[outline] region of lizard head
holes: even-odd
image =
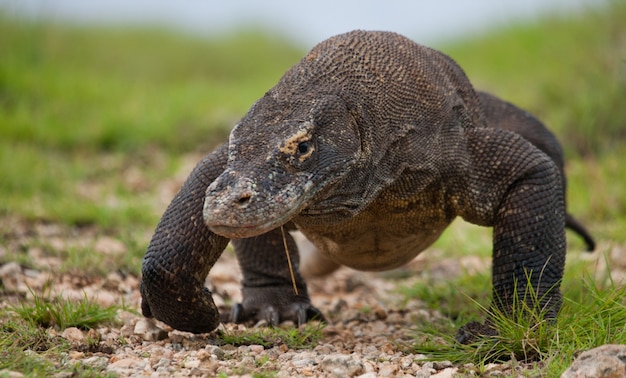
[[[344,101],[338,96],[289,96],[289,100],[280,100],[270,92],[256,103],[231,132],[228,144],[228,162],[222,174],[207,188],[203,211],[204,222],[214,233],[231,238],[242,238],[256,236],[283,225],[324,195],[325,190],[340,180],[359,158],[361,145],[356,122]]]

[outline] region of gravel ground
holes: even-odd
[[[125,244],[113,238],[99,235],[94,230],[84,229],[78,234],[61,226],[46,224],[29,225],[4,219],[1,226],[8,243],[0,247],[0,260],[5,261],[8,251],[25,250],[36,263],[36,268],[27,269],[13,261],[0,266],[2,306],[21,298],[32,298],[32,291],[41,292],[49,281],[53,282],[51,293],[81,300],[85,294],[103,306],[125,303],[127,307],[136,311],[120,312],[120,325],[87,331],[69,328],[58,333],[48,330],[53,335],[63,337],[72,342],[73,350],[67,357],[70,363],[80,361],[84,364],[123,376],[214,376],[221,373],[231,376],[266,376],[289,377],[311,376],[412,377],[443,377],[480,375],[475,366],[454,366],[448,362],[426,362],[425,356],[411,353],[406,346],[416,342],[413,335],[417,322],[425,322],[440,315],[416,299],[408,301],[397,293],[397,285],[409,285],[425,271],[432,277],[445,279],[461,272],[489,269],[490,261],[471,256],[453,259],[443,258],[438,250],[430,250],[392,276],[406,276],[402,279],[390,278],[389,274],[363,273],[344,268],[327,277],[309,280],[309,289],[313,302],[328,318],[329,324],[323,328],[321,340],[313,347],[296,350],[281,344],[267,348],[261,345],[233,346],[220,342],[219,332],[238,332],[246,329],[244,325],[225,324],[215,333],[199,335],[175,331],[161,323],[140,317],[139,277],[112,272],[105,277],[91,277],[72,274],[54,275],[61,262],[32,240],[46,239],[46,250],[62,250],[78,244],[93,246],[93,251],[107,256],[115,256],[126,252]],[[218,305],[240,300],[239,283],[241,275],[233,253],[227,251],[212,270],[207,283]],[[523,373],[523,366],[510,364],[492,364],[482,371],[485,376],[515,376]],[[615,258],[620,266],[626,266],[624,248],[616,249]],[[95,345],[88,340],[100,340]]]

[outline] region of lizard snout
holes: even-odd
[[[254,197],[258,194],[255,189],[256,185],[252,180],[246,179],[240,179],[234,182],[215,182],[208,187],[205,200],[205,208],[211,207],[216,214],[223,211],[242,210],[249,206],[253,201]]]
[[[270,175],[265,179],[259,179],[238,175],[231,171],[226,171],[207,187],[203,210],[203,219],[206,226],[213,232],[219,235],[230,238],[245,238],[260,235],[284,224],[288,221],[299,211],[306,192],[313,184],[308,180],[300,183],[301,177],[292,175],[284,175],[283,178],[290,181],[282,185],[276,185],[276,176]]]

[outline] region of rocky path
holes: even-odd
[[[50,257],[32,240],[47,239],[46,249],[65,249],[76,243],[93,246],[94,253],[113,255],[125,252],[124,244],[113,238],[100,236],[85,229],[79,236],[60,226],[42,224],[31,226],[15,221],[12,226],[3,225],[10,230],[7,243],[0,251],[5,256],[12,250],[25,250],[36,263],[34,268],[25,268],[17,262],[9,262],[0,266],[2,306],[39,295],[49,287],[51,296],[60,295],[65,298],[82,299],[85,295],[105,307],[124,303],[128,311],[119,312],[120,324],[87,331],[71,328],[60,331],[48,330],[49,334],[67,339],[72,343],[72,350],[67,357],[67,365],[79,361],[86,365],[122,376],[215,376],[260,375],[284,377],[291,376],[375,376],[448,377],[461,370],[471,374],[472,367],[455,367],[448,363],[425,362],[423,355],[411,354],[409,346],[413,341],[416,321],[426,321],[437,314],[430,311],[418,300],[406,300],[395,288],[401,280],[387,279],[378,274],[342,269],[327,277],[310,280],[309,287],[313,301],[327,316],[330,324],[322,326],[322,337],[313,347],[292,349],[282,342],[267,348],[261,345],[234,346],[222,343],[220,332],[242,333],[246,327],[227,323],[211,334],[197,335],[175,331],[161,323],[145,319],[139,313],[140,301],[138,277],[111,271],[107,276],[90,277],[67,273],[58,275],[53,272],[62,264],[58,257]],[[239,283],[241,275],[233,253],[227,251],[211,272],[206,284],[211,288],[218,306],[240,300]],[[432,267],[432,271],[450,272],[450,261]],[[484,263],[471,258],[454,264],[479,265]],[[423,261],[416,260],[408,269],[423,270]],[[294,324],[284,324],[287,329]]]
[[[17,262],[8,262],[0,266],[0,291],[1,307],[43,292],[50,282],[51,295],[80,299],[86,296],[105,307],[123,303],[128,310],[119,312],[119,324],[86,331],[71,327],[61,331],[47,330],[50,335],[64,338],[71,342],[72,350],[62,364],[73,364],[79,361],[105,373],[110,372],[122,377],[216,376],[337,377],[439,377],[466,376],[525,376],[524,366],[518,363],[494,364],[479,368],[473,365],[455,366],[448,362],[427,362],[424,355],[412,353],[410,346],[417,341],[414,332],[418,322],[427,322],[440,316],[418,299],[408,299],[397,291],[398,285],[410,285],[412,281],[422,279],[423,272],[446,279],[463,272],[489,269],[489,261],[477,257],[445,258],[436,250],[428,251],[394,276],[402,275],[404,279],[390,278],[389,274],[364,273],[343,268],[329,276],[308,281],[313,303],[328,317],[330,324],[323,326],[321,338],[309,347],[294,349],[280,342],[268,347],[256,344],[237,346],[223,343],[222,333],[242,334],[246,326],[227,323],[211,334],[197,335],[175,331],[163,324],[145,319],[140,314],[139,277],[118,272],[92,277],[68,273],[59,275],[54,273],[61,263],[58,257],[51,257],[31,240],[46,238],[48,250],[68,248],[68,243],[88,243],[95,253],[112,256],[127,251],[121,241],[87,230],[68,238],[68,230],[60,226],[49,225],[17,226],[3,227],[12,231],[7,243],[0,247],[0,261],[5,261],[11,250],[24,250],[36,263],[34,268],[25,268]],[[240,300],[239,283],[241,275],[233,253],[226,251],[211,272],[207,283],[219,306]],[[287,329],[294,324],[284,324]]]

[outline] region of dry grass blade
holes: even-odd
[[[286,255],[292,283],[295,295],[299,295],[298,289],[296,284],[295,277],[291,260],[285,235],[284,228],[285,227],[281,226],[281,232],[285,251]]]

